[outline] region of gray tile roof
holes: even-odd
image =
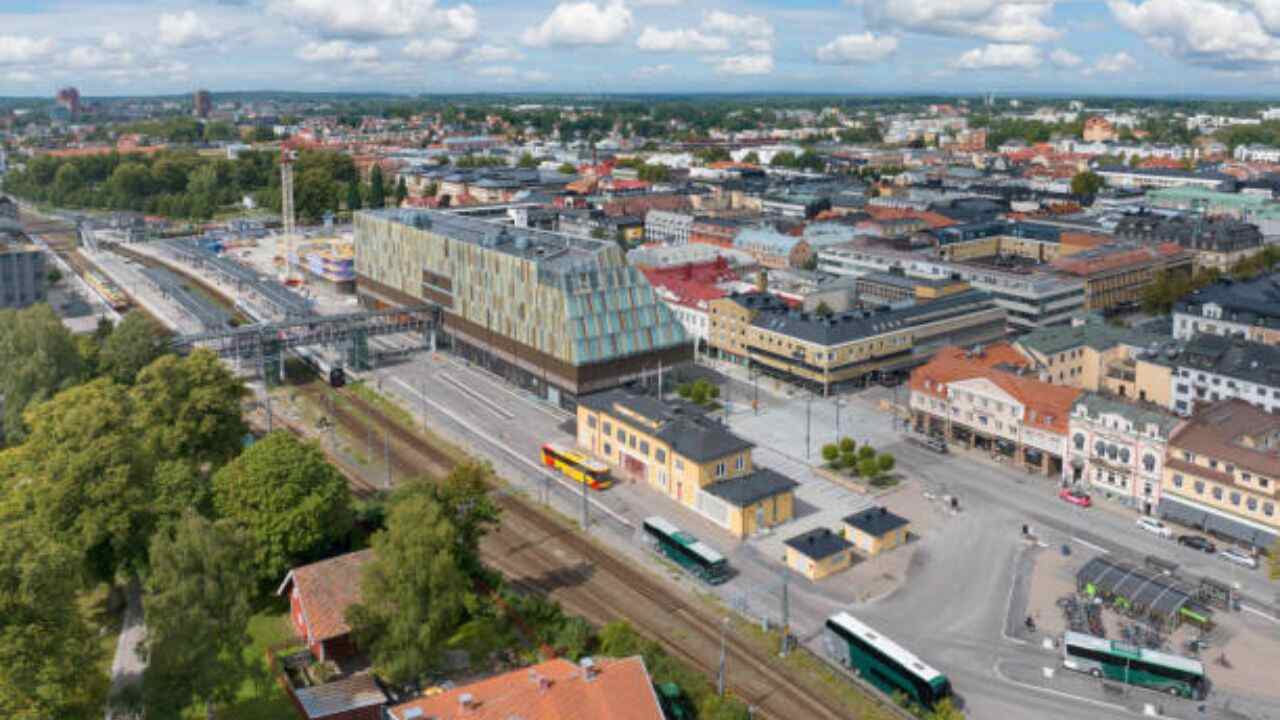
[[[844,518],[843,522],[848,525],[875,537],[882,537],[886,534],[899,528],[909,525],[909,520],[891,512],[886,508],[881,506],[873,506]]]
[[[1262,343],[1210,334],[1198,334],[1186,343],[1180,356],[1173,361],[1176,365],[1205,371],[1269,387],[1280,387],[1280,348]]]
[[[362,708],[386,704],[388,698],[370,674],[357,674],[336,681],[317,686],[295,689],[298,701],[308,718],[329,718],[339,714]]]
[[[689,403],[666,403],[655,398],[618,389],[595,394],[580,399],[581,403],[592,409],[612,415],[625,421],[627,417],[619,414],[617,408],[622,407],[658,426],[652,434],[671,445],[673,452],[698,462],[704,462],[752,448],[754,444],[729,431],[719,420],[709,417],[703,409]]]
[[[853,547],[848,541],[828,528],[824,527],[819,527],[789,539],[784,544],[808,558],[816,560],[821,560]]]
[[[1052,355],[1077,348],[1088,347],[1101,351],[1123,344],[1133,347],[1146,347],[1169,340],[1169,336],[1154,332],[1110,325],[1095,316],[1080,325],[1054,326],[1039,328],[1018,338],[1017,344],[1045,355]]]
[[[753,322],[753,326],[819,345],[838,345],[925,323],[970,314],[995,306],[988,292],[968,290],[947,297],[904,308],[875,311],[852,311],[824,316],[790,310],[771,309],[760,313]]]
[[[1246,281],[1223,280],[1194,292],[1175,304],[1175,311],[1201,316],[1203,305],[1212,303],[1222,307],[1222,320],[1269,327],[1280,327],[1280,273],[1271,273]]]
[[[707,492],[739,508],[747,507],[757,502],[792,490],[798,486],[797,482],[773,470],[758,466],[753,472],[742,477],[716,482],[702,488]]]
[[[1146,406],[1124,401],[1093,392],[1086,392],[1079,397],[1073,407],[1073,413],[1083,408],[1090,418],[1096,419],[1104,414],[1116,414],[1132,422],[1138,430],[1145,431],[1148,426],[1154,425],[1159,428],[1162,436],[1167,437],[1181,419],[1157,407]]]

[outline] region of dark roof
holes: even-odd
[[[1199,218],[1191,219],[1180,216],[1171,218],[1150,214],[1134,214],[1120,219],[1114,231],[1118,237],[1165,242],[1175,242],[1187,249],[1221,252],[1231,252],[1260,247],[1264,241],[1261,231],[1256,225],[1232,219]]]
[[[1094,557],[1077,572],[1077,583],[1080,588],[1092,583],[1102,594],[1123,597],[1139,610],[1167,618],[1173,617],[1180,609],[1192,600],[1189,592],[1177,584],[1173,579],[1156,571],[1122,563],[1117,563],[1102,557]]]
[[[796,311],[790,309],[761,311],[752,322],[753,326],[819,345],[838,345],[917,325],[971,314],[994,306],[991,296],[984,291],[968,290],[926,303],[898,309],[852,311],[824,316]]]
[[[1180,357],[1174,361],[1176,364],[1254,383],[1271,387],[1280,387],[1280,347],[1238,338],[1207,334],[1198,334],[1186,343]]]
[[[307,718],[316,720],[330,718],[362,708],[384,705],[387,701],[388,697],[370,674],[361,673],[320,685],[295,689],[294,693]]]
[[[703,487],[705,491],[739,508],[747,507],[762,500],[791,491],[798,486],[797,482],[773,470],[758,466],[752,473],[741,477],[716,482]]]
[[[901,527],[909,525],[909,520],[893,513],[883,506],[874,506],[853,514],[844,518],[844,523],[870,535],[880,537]]]
[[[658,428],[644,428],[648,432],[670,444],[674,452],[697,462],[705,462],[754,447],[754,444],[729,431],[719,420],[709,417],[702,409],[689,403],[668,403],[649,396],[635,394],[624,390],[617,389],[582,397],[579,402],[594,410],[604,412],[626,422],[627,416],[619,414],[617,408],[622,407],[655,424]]]
[[[853,547],[852,544],[826,527],[819,527],[784,541],[787,546],[811,559],[821,560]]]
[[[1221,319],[1231,322],[1269,327],[1280,327],[1280,273],[1264,274],[1248,281],[1220,280],[1214,284],[1193,292],[1175,304],[1175,311],[1202,316],[1202,307],[1207,304],[1214,304],[1222,307]]]

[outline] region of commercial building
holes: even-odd
[[[692,341],[639,271],[626,265],[617,243],[507,226],[443,212],[416,210],[376,210],[357,213],[355,220],[355,264],[359,294],[368,305],[436,304],[443,310],[443,330],[461,353],[548,400],[571,406],[579,396],[621,385],[661,366],[670,367],[692,360]]]
[[[848,568],[853,562],[853,544],[840,535],[825,527],[819,527],[791,538],[784,542],[784,560],[787,566],[812,581],[817,581]]]
[[[1008,344],[1002,343],[974,351],[953,347],[942,350],[928,363],[912,372],[910,380],[910,406],[913,425],[917,431],[940,435],[959,446],[989,452],[993,458],[1008,460],[1018,466],[1056,478],[1060,476],[1066,456],[1069,417],[1080,390],[1038,380],[1021,355]]]
[[[70,119],[75,120],[80,116],[82,107],[80,94],[77,88],[73,87],[64,87],[57,91],[55,98],[56,104],[66,112]]]
[[[911,302],[926,302],[953,295],[971,289],[967,283],[958,280],[913,278],[891,273],[872,273],[854,278],[854,288],[858,299],[864,302],[880,302],[888,304]]]
[[[654,209],[647,212],[644,221],[644,236],[647,241],[675,245],[682,245],[689,242],[693,230],[694,218],[693,214]]]
[[[910,535],[910,520],[893,513],[883,506],[874,506],[848,516],[843,519],[843,535],[859,552],[868,557],[873,557],[881,553],[906,544]]]
[[[46,297],[46,263],[44,251],[38,246],[24,242],[25,237],[15,225],[5,225],[11,221],[0,220],[0,308],[21,308],[44,301]]]
[[[1151,243],[1175,243],[1195,254],[1197,269],[1215,269],[1225,273],[1229,271],[1237,264],[1260,252],[1264,244],[1262,233],[1256,225],[1236,220],[1199,217],[1180,217],[1168,218],[1147,214],[1125,216],[1115,227],[1116,236]]]
[[[1252,547],[1269,548],[1280,535],[1280,522],[1276,513],[1280,490],[1280,418],[1241,400],[1223,400],[1198,412],[1172,434],[1165,466],[1159,515],[1179,523],[1198,528]]]
[[[973,344],[990,342],[1004,336],[1005,316],[987,294],[970,290],[925,303],[897,309],[858,310],[822,315],[795,310],[773,295],[758,292],[735,294],[710,302],[711,326],[708,345],[719,356],[827,393],[833,385],[858,384],[906,370],[925,361],[935,349],[950,344]]]
[[[1176,357],[1167,360],[1173,371],[1173,410],[1182,415],[1190,415],[1205,406],[1226,399],[1238,399],[1254,405],[1267,412],[1280,413],[1280,347],[1234,337],[1200,334],[1187,341]]]
[[[1149,515],[1158,506],[1168,439],[1178,422],[1177,416],[1155,406],[1134,404],[1095,393],[1084,393],[1072,408],[1069,423],[1070,440],[1068,464],[1064,467],[1063,479],[1074,483],[1091,485],[1096,494],[1119,502]]]
[[[639,481],[709,519],[735,536],[742,537],[792,520],[796,482],[772,470],[753,464],[753,444],[729,431],[727,427],[694,404],[679,402],[672,404],[618,389],[582,398],[577,409],[577,444],[618,470],[618,477]]]
[[[198,118],[206,118],[212,113],[212,98],[209,90],[196,90],[193,96],[193,115]]]
[[[1123,165],[1101,166],[1095,172],[1102,177],[1107,186],[1128,189],[1186,187],[1199,187],[1216,190],[1233,183],[1234,179],[1227,175],[1215,173],[1198,173],[1189,171],[1163,168],[1133,168]]]
[[[1210,333],[1220,335],[1238,335],[1254,341],[1280,346],[1280,273],[1273,273],[1245,281],[1223,280],[1194,292],[1175,303],[1173,310],[1173,334],[1176,339],[1187,340],[1199,333]]]
[[[738,275],[721,256],[710,261],[663,268],[645,267],[641,269],[661,301],[665,303],[673,315],[684,328],[688,336],[695,341],[695,351],[704,351],[709,341],[709,303],[728,294],[719,286],[739,280]]]
[[[1138,306],[1146,289],[1164,275],[1179,275],[1189,278],[1195,271],[1196,255],[1171,242],[1154,245],[1145,245],[1134,243],[1116,243],[1085,250],[1056,260],[1051,264],[1057,272],[1065,276],[1080,279],[1085,283],[1085,309],[1107,313],[1129,310]]]
[[[1168,406],[1168,388],[1152,393],[1145,387],[1134,389],[1137,380],[1134,368],[1140,356],[1153,347],[1161,347],[1170,342],[1169,336],[1109,324],[1096,314],[1090,314],[1073,320],[1072,325],[1040,329],[1021,336],[1013,341],[1013,347],[1026,358],[1044,381],[1094,392],[1105,391],[1123,397],[1131,397]]]

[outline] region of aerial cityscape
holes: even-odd
[[[715,2],[711,0],[546,0],[471,4],[438,0],[197,0],[187,3],[10,0],[0,7],[0,719],[23,720],[1061,720],[1140,717],[1280,720],[1280,16],[1267,3],[1218,0]]]

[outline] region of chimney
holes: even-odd
[[[463,693],[459,698],[459,704],[461,709],[466,710],[474,709],[479,706],[479,703],[471,693]]]
[[[584,672],[584,676],[587,681],[591,680],[599,674],[600,670],[594,661],[593,658],[588,656],[581,659],[579,663]]]

